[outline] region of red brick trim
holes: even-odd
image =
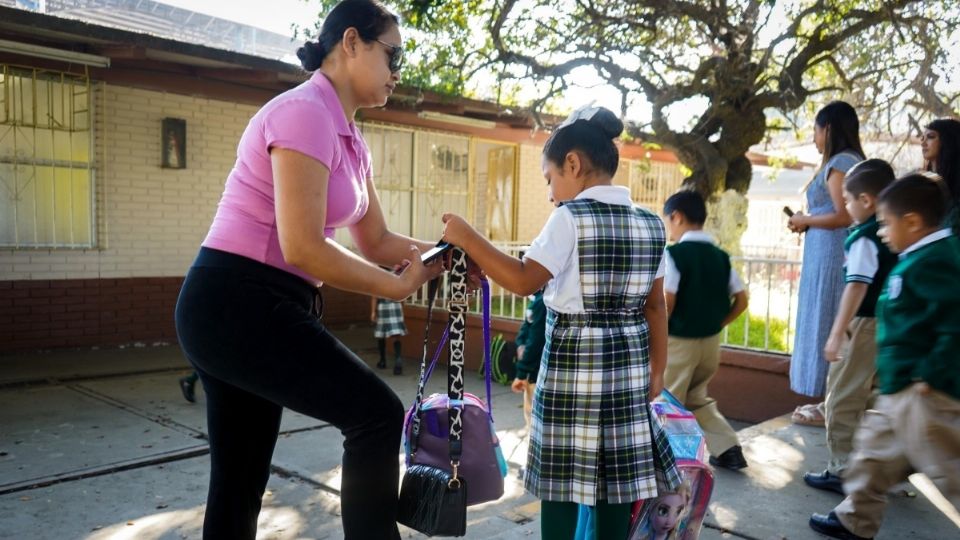
[[[63,348],[109,347],[140,342],[150,344],[160,342],[175,343],[174,310],[183,277],[149,277],[147,278],[0,281],[0,354],[27,351]],[[324,321],[328,324],[345,324],[366,320],[369,314],[369,298],[324,287],[325,313]]]

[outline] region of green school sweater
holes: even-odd
[[[877,250],[878,268],[876,274],[871,277],[852,274],[845,268],[845,283],[855,282],[868,283],[867,292],[856,313],[857,317],[874,317],[876,305],[881,291],[888,275],[897,262],[897,256],[891,252],[878,236],[879,225],[874,214],[868,220],[851,228],[844,245],[844,252],[848,253],[853,244],[862,238],[866,238],[876,246]]]
[[[956,399],[960,399],[960,273],[960,240],[952,235],[923,246],[903,256],[891,272],[877,305],[877,369],[880,393],[895,394],[913,382],[922,381]]]
[[[516,344],[525,346],[524,354],[518,360],[516,364],[516,379],[525,379],[531,382],[535,383],[537,379],[545,342],[546,320],[546,310],[543,298],[543,291],[538,291],[528,303],[526,309],[525,316],[515,340]]]
[[[667,249],[675,264],[680,275],[680,279],[675,304],[668,323],[668,333],[672,336],[687,338],[699,338],[712,336],[720,332],[723,319],[729,314],[731,305],[731,296],[729,292],[729,283],[731,266],[728,254],[713,244],[697,241],[685,241],[671,245]]]

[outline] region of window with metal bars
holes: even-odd
[[[94,160],[93,155],[94,133],[92,87],[88,76],[0,64],[0,247],[15,248],[81,248],[94,246],[96,242],[94,211]]]

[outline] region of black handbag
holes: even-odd
[[[402,482],[398,510],[399,522],[429,536],[464,536],[466,529],[466,484],[463,478],[454,476],[455,473],[433,466],[417,464],[407,469]]]
[[[462,407],[449,407],[449,430],[450,470],[430,465],[414,464],[407,468],[402,481],[398,507],[398,522],[429,536],[464,536],[466,531],[467,486],[464,478],[458,475],[459,462],[462,455]],[[465,328],[465,313],[467,305],[466,255],[461,249],[454,249],[452,257],[453,266],[450,275],[451,296],[449,306],[451,327],[462,332]],[[450,340],[451,353],[448,368],[448,396],[452,403],[463,403],[463,375],[464,371],[463,340]],[[427,315],[421,369],[421,382],[426,368],[426,364],[431,313],[438,285],[436,280],[429,285]],[[418,389],[417,403],[422,402],[422,383]],[[414,425],[415,433],[419,431],[418,417]]]

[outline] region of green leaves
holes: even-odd
[[[621,92],[624,110],[649,110],[646,117],[631,116],[631,135],[675,151],[694,177],[712,178],[708,191],[723,189],[726,172],[713,170],[730,164],[764,139],[770,113],[810,115],[805,105],[842,97],[855,102],[865,116],[865,125],[894,125],[905,117],[909,106],[922,115],[923,109],[943,111],[960,99],[947,97],[953,70],[941,45],[956,44],[960,5],[950,0],[617,0],[390,0],[386,4],[402,14],[410,61],[402,76],[402,84],[449,94],[475,96],[511,106],[528,107],[535,113],[556,107],[556,96],[593,73]],[[707,101],[706,109],[688,112],[690,121],[665,121],[665,112],[676,115],[690,99]],[[323,11],[336,2],[326,0],[317,3]],[[742,179],[726,179],[727,184],[745,185]],[[743,174],[739,164],[734,175]]]

